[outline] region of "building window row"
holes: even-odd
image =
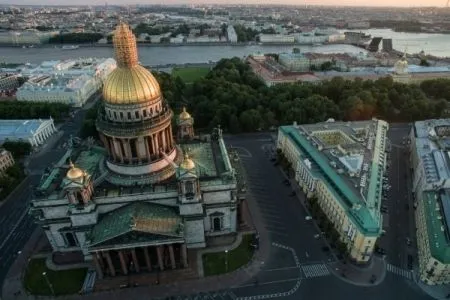
[[[162,106],[160,102],[159,104],[153,106],[148,109],[148,108],[132,111],[127,111],[125,116],[124,111],[117,111],[108,109],[106,110],[108,115],[111,120],[116,121],[133,121],[146,119],[151,118],[158,114],[162,110]]]

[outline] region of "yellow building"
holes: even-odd
[[[411,154],[410,159],[413,172],[413,193],[415,200],[414,207],[416,207],[415,215],[416,219],[419,273],[421,281],[429,285],[444,284],[450,283],[450,182],[450,164],[449,160],[450,148],[450,119],[440,119],[415,122],[410,135]]]
[[[382,231],[382,214],[380,213],[382,181],[385,165],[385,141],[388,123],[378,120],[355,122],[336,122],[332,120],[322,123],[303,125],[283,126],[279,128],[278,139],[278,147],[292,165],[295,171],[295,180],[309,198],[316,198],[320,207],[339,234],[339,239],[346,245],[350,258],[359,263],[365,263],[369,261],[373,252],[376,241]]]
[[[0,149],[0,175],[3,175],[6,170],[7,169],[12,166],[14,165],[14,160],[10,152],[4,149]]]

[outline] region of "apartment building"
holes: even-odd
[[[320,207],[339,234],[340,241],[346,244],[350,258],[356,262],[363,264],[369,261],[373,253],[375,244],[382,231],[382,215],[380,211],[382,188],[382,181],[386,163],[385,154],[385,143],[388,126],[386,122],[379,120],[352,122],[336,122],[331,119],[326,122],[316,124],[284,126],[279,128],[277,146],[284,154],[295,170],[295,180],[308,198],[316,198]]]
[[[4,149],[0,149],[0,176],[3,175],[6,170],[7,169],[11,166],[15,165],[13,164],[15,163],[13,158],[11,152],[8,151]]]
[[[450,166],[450,119],[436,119],[415,122],[410,134],[410,159],[413,176],[413,192],[415,212],[418,253],[419,275],[423,282],[430,285],[445,284],[450,283]]]

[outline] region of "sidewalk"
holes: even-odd
[[[415,281],[416,283],[422,291],[431,297],[435,299],[450,299],[450,297],[446,297],[450,294],[450,285],[437,285],[431,286],[433,285],[427,285],[420,280],[417,276],[414,276]]]
[[[344,262],[338,259],[335,252],[327,239],[323,237],[325,243],[331,251],[330,252],[335,261],[328,264],[332,273],[339,278],[347,283],[359,286],[374,286],[380,284],[384,279],[386,275],[386,264],[385,260],[375,255],[374,254],[369,266],[358,266],[350,262]],[[305,198],[303,192],[298,185],[295,179],[289,177],[281,167],[278,169],[280,169],[283,175],[290,183],[292,188],[295,192],[297,198],[307,213],[311,215],[305,202]],[[314,226],[319,233],[321,230],[315,221],[313,221]]]
[[[28,241],[25,245],[20,256],[17,257],[15,261],[11,266],[5,279],[3,283],[2,294],[2,299],[5,300],[14,299],[18,300],[35,299],[35,296],[28,295],[22,283],[22,279],[29,259],[32,255],[36,248],[36,247],[43,235],[42,228],[37,228],[33,233]]]
[[[335,276],[348,283],[353,285],[366,287],[375,286],[383,282],[386,275],[386,264],[385,260],[379,257],[374,255],[369,265],[367,266],[357,266],[349,262],[344,264],[343,262],[339,261],[329,264],[330,270]]]

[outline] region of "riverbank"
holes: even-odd
[[[243,42],[232,43],[228,42],[209,42],[187,43],[151,43],[139,42],[136,44],[140,47],[195,47],[199,46],[210,47],[225,46],[236,47],[259,46],[316,46],[325,45],[329,43],[323,43],[319,45],[314,44],[310,43],[265,43]],[[63,46],[69,46],[76,45],[84,48],[101,47],[112,48],[114,44],[110,43],[83,43],[79,44],[38,44],[34,45],[16,44],[0,44],[0,47],[11,48],[23,48],[27,49],[42,48],[56,48],[69,51],[70,50],[75,50],[79,48],[62,49]]]

